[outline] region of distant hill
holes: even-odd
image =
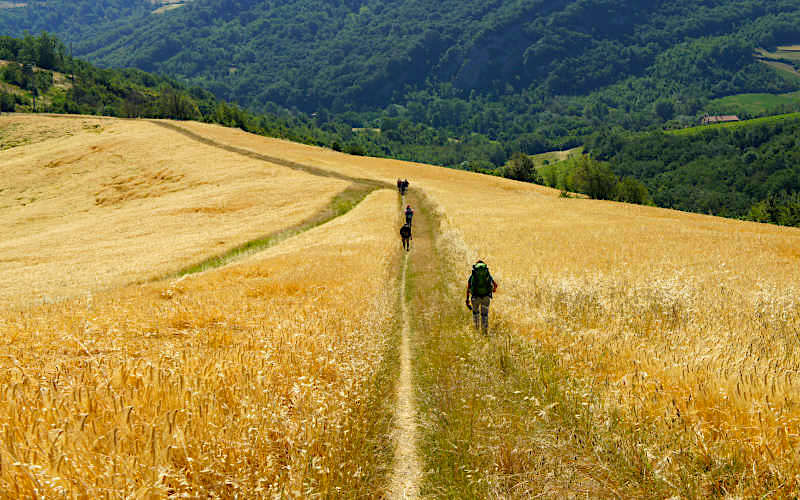
[[[135,118],[170,118],[182,120],[197,120],[221,124],[261,134],[315,144],[328,144],[333,140],[323,131],[315,127],[306,119],[285,114],[256,115],[237,106],[218,99],[208,91],[198,87],[190,87],[169,78],[134,69],[101,69],[79,59],[70,57],[65,46],[54,37],[44,34],[36,37],[28,35],[21,39],[0,36],[0,112],[39,112],[102,115]]]
[[[707,99],[745,92],[787,92],[800,89],[800,79],[773,69],[755,59],[753,50],[800,42],[800,6],[795,0],[708,0],[699,4],[694,0],[657,1],[647,0],[407,0],[388,2],[377,0],[289,0],[283,1],[197,0],[155,16],[151,0],[105,0],[101,2],[54,0],[46,2],[31,1],[26,8],[0,9],[0,27],[11,34],[46,29],[75,42],[73,50],[104,66],[133,67],[168,75],[211,90],[216,95],[256,110],[273,109],[271,103],[311,113],[357,111],[347,119],[355,126],[367,125],[377,111],[463,136],[473,131],[501,141],[532,132],[537,134],[526,152],[532,153],[574,146],[597,122],[638,130],[700,112]]]

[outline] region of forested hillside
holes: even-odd
[[[160,15],[150,15],[153,4],[131,0],[98,2],[54,0],[0,11],[0,26],[17,31],[49,29],[75,43],[75,51],[104,66],[135,67],[164,74],[210,89],[214,94],[254,110],[276,110],[275,105],[316,113],[321,123],[341,121],[355,127],[381,127],[383,118],[397,118],[401,129],[418,124],[460,141],[475,133],[503,143],[505,149],[534,153],[578,144],[600,124],[633,130],[692,122],[709,99],[742,92],[780,92],[800,89],[800,79],[773,69],[753,58],[755,48],[800,41],[800,7],[795,0],[683,0],[671,1],[633,0],[406,0],[388,3],[380,0],[291,0],[287,1],[199,0]],[[477,163],[495,162],[499,159],[485,155]],[[446,141],[426,141],[446,148]]]
[[[5,2],[10,4],[0,10],[0,34],[21,37],[26,31],[36,34],[45,31],[56,33],[63,39],[76,42],[96,34],[104,32],[115,24],[126,24],[132,19],[149,14],[154,9],[152,0],[55,0],[41,1],[36,0],[24,2]]]
[[[88,114],[123,117],[166,118],[212,122],[261,134],[315,144],[324,144],[333,140],[307,120],[286,114],[279,115],[269,114],[256,115],[237,106],[218,99],[208,91],[198,87],[190,88],[174,80],[135,69],[114,70],[98,68],[89,63],[69,56],[63,43],[46,34],[36,37],[29,35],[21,39],[0,36],[0,111],[13,112],[38,112]]]
[[[617,175],[641,179],[649,189],[656,204],[668,208],[796,226],[800,224],[800,199],[797,195],[800,191],[800,113],[761,119],[728,126],[712,126],[676,132],[659,132],[635,135],[616,133],[600,133],[589,141],[587,148],[596,161],[605,161]]]

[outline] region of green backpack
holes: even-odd
[[[473,296],[481,297],[489,295],[492,292],[491,279],[487,264],[481,262],[473,265],[471,280],[471,292]]]

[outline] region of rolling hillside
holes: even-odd
[[[598,159],[608,160],[610,166],[618,175],[635,177],[645,183],[658,206],[703,213],[710,213],[731,217],[749,217],[753,220],[791,225],[800,225],[800,207],[793,198],[800,189],[800,172],[797,167],[800,156],[800,144],[797,139],[800,128],[800,114],[793,113],[718,125],[688,128],[672,131],[641,134],[617,134],[613,132],[599,132],[587,146],[587,150]],[[764,203],[781,205],[783,214],[762,215],[758,207]]]
[[[5,263],[0,296],[1,302],[47,300],[164,275],[202,258],[302,221],[328,204],[336,194],[349,187],[343,180],[313,176],[253,159],[245,161],[239,155],[199,144],[149,122],[124,122],[99,118],[42,118],[32,115],[3,117],[2,140],[17,145],[2,152],[3,178],[0,185],[3,225],[13,239],[5,238],[0,246]]]
[[[0,188],[4,264],[13,270],[0,310],[3,340],[0,344],[0,422],[7,436],[0,445],[0,497],[100,495],[256,497],[301,496],[565,497],[792,496],[800,490],[796,476],[800,427],[797,342],[800,230],[597,200],[561,198],[556,190],[494,177],[407,162],[353,156],[207,124],[67,117],[1,116],[2,130],[13,128],[20,144],[0,152],[0,165],[13,173]],[[321,225],[305,227],[216,269],[159,279],[193,261],[231,250],[245,240],[284,230],[336,203],[335,195],[351,185],[369,185],[370,195]],[[472,332],[462,293],[469,267],[478,257],[487,261],[500,286],[492,304],[490,336]],[[417,208],[412,251],[402,256],[398,235],[401,202]],[[392,186],[399,176],[412,182],[409,197],[401,201]],[[410,423],[406,433],[395,428],[401,407]]]

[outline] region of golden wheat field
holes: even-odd
[[[380,190],[344,217],[228,267],[171,281],[126,287],[96,295],[2,312],[0,323],[4,331],[0,375],[3,398],[0,413],[3,442],[0,452],[0,497],[161,498],[170,495],[235,498],[299,497],[335,493],[334,487],[359,480],[363,461],[355,461],[358,429],[366,419],[364,402],[391,329],[396,248],[394,244],[395,194]]]
[[[349,183],[269,165],[196,141],[150,123],[85,118],[55,119],[12,117],[16,144],[0,153],[0,220],[4,231],[0,246],[0,328],[4,332],[0,358],[0,490],[9,498],[35,494],[70,497],[193,495],[230,498],[331,495],[364,476],[353,433],[366,420],[368,383],[382,363],[396,315],[399,245],[396,240],[397,194],[378,189],[350,213],[229,266],[182,279],[136,284],[231,245],[292,224],[321,209]],[[752,485],[767,475],[782,481],[781,492],[800,492],[800,304],[800,230],[609,202],[559,198],[556,191],[504,179],[406,162],[357,157],[200,123],[175,123],[214,142],[351,176],[390,182],[402,176],[436,208],[438,240],[446,258],[467,276],[471,261],[486,259],[500,285],[492,310],[518,339],[558,355],[564,368],[585,386],[598,419],[624,418],[649,433],[645,454],[667,483],[681,476],[678,456],[689,447],[696,456],[746,459]],[[690,430],[691,441],[674,441],[674,429]],[[41,301],[44,296],[66,297],[59,301]]]
[[[0,119],[0,127],[3,144],[20,144],[0,152],[0,260],[4,269],[0,276],[0,303],[23,302],[35,299],[47,301],[165,274],[225,249],[297,223],[324,207],[348,182],[305,174],[199,144],[151,123],[88,118],[5,116]]]
[[[800,489],[798,446],[800,442],[800,230],[612,202],[559,198],[556,191],[501,179],[398,161],[358,158],[274,139],[257,139],[237,131],[193,123],[194,129],[249,149],[275,152],[295,161],[310,162],[351,175],[371,175],[386,181],[406,176],[430,198],[439,211],[444,239],[449,242],[450,257],[468,273],[468,264],[478,258],[486,259],[502,286],[494,309],[525,338],[560,353],[563,362],[611,407],[627,409],[631,418],[653,427],[654,446],[644,451],[658,463],[658,473],[667,478],[681,476],[672,455],[682,453],[671,439],[670,428],[694,429],[696,438],[691,445],[705,456],[733,456],[754,463],[749,469],[755,483],[768,474],[777,477],[786,492]]]

